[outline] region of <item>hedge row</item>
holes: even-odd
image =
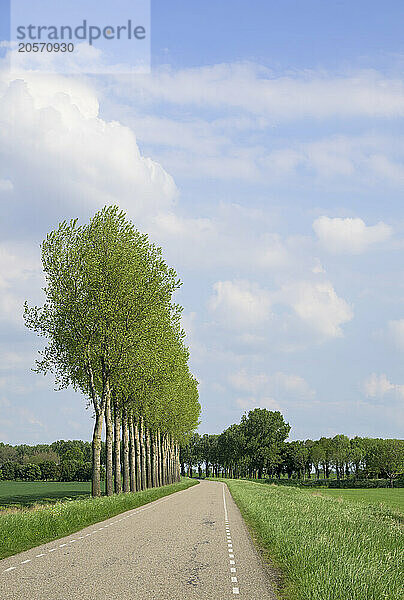
[[[87,481],[91,480],[92,474],[92,466],[91,462],[82,462],[71,460],[57,464],[51,461],[47,461],[37,464],[30,463],[26,464],[21,464],[10,462],[4,463],[0,468],[0,480],[15,480],[30,481],[41,480],[45,481],[49,480],[56,481]],[[104,478],[105,471],[102,467],[103,472],[100,475]]]

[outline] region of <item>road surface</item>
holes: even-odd
[[[218,482],[201,481],[198,485],[91,526],[79,532],[0,561],[0,599],[5,600],[189,600],[198,599],[225,600],[236,597],[248,600],[276,600],[266,572],[254,547],[239,511],[225,485]]]

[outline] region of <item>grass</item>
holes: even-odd
[[[0,509],[14,507],[27,507],[42,503],[49,503],[62,500],[90,496],[91,492],[91,482],[45,482],[37,481],[33,482],[13,481],[0,481]]]
[[[197,484],[198,482],[183,478],[181,482],[140,492],[115,495],[108,497],[78,499],[70,502],[57,502],[53,505],[43,506],[36,509],[24,509],[5,511],[0,516],[0,559],[13,555],[28,549],[73,533],[93,524],[104,520],[126,511],[143,505],[175,492],[180,491]]]
[[[402,513],[389,507],[348,500],[341,501],[329,495],[297,488],[271,485],[265,486],[241,480],[225,480],[231,493],[259,544],[283,574],[283,581],[278,593],[281,598],[291,600],[398,600],[402,598],[402,574],[404,566],[400,557],[403,539]]]
[[[404,514],[404,488],[396,488],[354,489],[329,489],[319,488],[315,492],[336,498],[341,498],[342,500],[357,501],[369,503],[383,504],[384,505],[400,511]]]

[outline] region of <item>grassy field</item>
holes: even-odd
[[[403,558],[400,554],[403,542],[402,513],[389,507],[348,500],[342,501],[320,491],[316,493],[298,488],[259,484],[240,480],[226,480],[230,491],[259,544],[283,575],[283,582],[278,592],[280,598],[291,600],[402,600],[402,588]]]
[[[50,503],[65,499],[82,498],[90,495],[91,491],[91,482],[45,482],[37,481],[33,482],[13,481],[0,481],[0,509],[14,507],[28,507],[40,503]]]
[[[28,549],[75,532],[93,524],[109,518],[126,511],[143,505],[196,484],[198,482],[183,478],[181,482],[140,492],[123,494],[107,497],[78,499],[70,502],[57,502],[49,506],[43,506],[37,509],[24,508],[17,510],[4,511],[0,516],[0,559],[13,555]],[[27,482],[27,486],[33,485]]]
[[[401,511],[404,515],[404,488],[397,488],[393,489],[387,488],[363,489],[330,489],[318,488],[315,493],[323,494],[335,498],[341,498],[342,500],[357,501],[371,503],[382,504]]]

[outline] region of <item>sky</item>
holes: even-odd
[[[105,204],[118,204],[139,229],[162,247],[167,262],[175,268],[184,283],[176,298],[184,307],[183,323],[191,353],[191,368],[200,383],[201,433],[219,433],[255,407],[280,410],[291,427],[290,439],[311,439],[343,433],[349,436],[402,437],[404,418],[404,193],[404,79],[403,2],[381,2],[236,0],[194,2],[153,0],[151,14],[151,74],[136,75],[34,72],[22,63],[11,71],[4,46],[0,69],[0,440],[9,443],[44,443],[60,439],[91,439],[92,417],[85,398],[71,389],[56,391],[52,377],[31,372],[43,341],[23,326],[22,303],[41,304],[43,283],[39,244],[62,220],[76,217],[85,222]],[[6,1],[0,0],[2,40],[7,38]]]

